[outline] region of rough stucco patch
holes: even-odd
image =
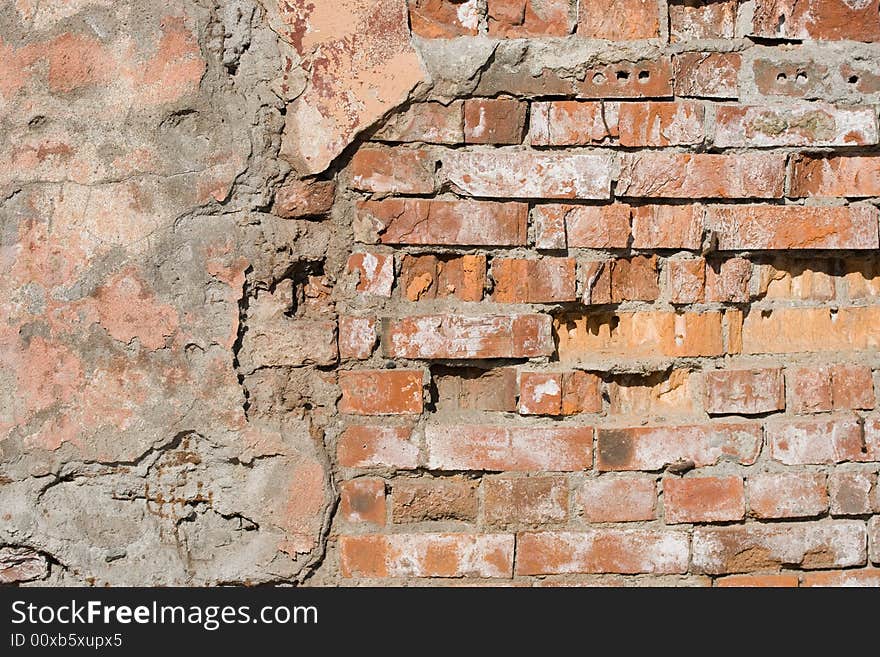
[[[288,108],[282,152],[299,172],[315,174],[325,170],[358,133],[405,100],[414,87],[426,78],[421,61],[411,43],[408,25],[406,1],[402,0],[336,0],[331,2],[297,3],[291,4],[282,0],[262,0],[267,8],[272,26],[285,39],[292,43],[311,72],[311,78],[303,94]]]

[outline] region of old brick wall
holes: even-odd
[[[0,581],[39,584],[244,583],[494,585],[880,585],[880,416],[875,412],[880,328],[879,158],[880,10],[877,0],[416,0],[57,2],[17,0],[0,11],[0,249],[3,322],[0,326]]]

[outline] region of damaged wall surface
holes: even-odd
[[[10,0],[0,11],[0,584],[45,585],[762,585],[880,585],[880,424],[875,395],[880,369],[880,154],[880,6],[851,0],[325,0]]]

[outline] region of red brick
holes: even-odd
[[[789,409],[796,413],[811,413],[829,411],[833,408],[832,401],[831,376],[830,369],[826,367],[816,367],[808,368],[786,369],[786,377],[789,382]]]
[[[783,473],[766,473],[750,476],[747,481],[750,515],[758,518],[769,519],[819,516],[828,510],[828,497],[826,491],[826,478],[824,474],[805,472],[787,472]]]
[[[832,94],[831,76],[828,67],[812,58],[805,57],[803,53],[798,53],[792,58],[771,56],[754,58],[752,66],[755,85],[761,95],[775,95],[814,99],[826,97]]]
[[[653,256],[637,256],[630,258],[615,260],[611,262],[611,295],[613,304],[627,301],[655,301],[659,296],[657,257]]]
[[[394,256],[389,254],[370,253],[354,253],[348,258],[347,272],[357,272],[358,280],[356,288],[357,292],[390,298],[394,282]]]
[[[876,144],[878,140],[876,121],[873,108],[840,108],[821,103],[791,105],[783,107],[757,106],[719,106],[716,110],[714,143],[716,147],[824,146],[846,146]]]
[[[741,57],[740,53],[694,52],[685,52],[675,55],[674,60],[675,92],[678,96],[722,99],[727,98],[734,99],[738,98],[738,81],[741,64]]]
[[[705,403],[706,410],[710,415],[727,414],[756,415],[785,409],[782,369],[742,369],[740,370],[718,370],[706,372],[705,379],[706,396]]]
[[[515,99],[508,98],[478,99],[465,100],[464,119],[464,128],[465,142],[469,144],[520,144],[523,138],[528,107],[526,103]]]
[[[659,34],[659,12],[657,3],[652,0],[581,0],[579,3],[578,36],[587,38],[604,39],[615,41],[658,38]]]
[[[439,396],[438,405],[451,404],[451,408],[496,411],[515,411],[517,406],[516,400],[519,389],[516,368],[510,367],[496,367],[487,371],[473,368],[457,368],[450,374],[440,374],[434,376]]]
[[[339,354],[341,358],[354,359],[366,359],[370,357],[377,340],[375,319],[370,317],[339,316]]]
[[[752,269],[750,260],[743,258],[730,258],[723,261],[712,261],[706,269],[705,294],[707,302],[742,303],[749,301],[750,297],[750,285]]]
[[[488,246],[493,245],[504,246],[525,245],[527,233],[528,205],[519,203],[509,203],[407,199],[388,199],[381,201],[365,201],[358,205],[358,219],[365,226],[364,230],[373,240],[378,239],[387,244],[420,244]]]
[[[352,188],[375,193],[414,194],[429,194],[435,191],[434,174],[435,159],[427,152],[401,148],[389,148],[364,146],[357,150],[351,160],[350,169]]]
[[[546,257],[541,259],[495,258],[492,263],[492,277],[495,283],[492,297],[494,301],[501,303],[552,303],[576,300],[576,261],[571,258],[556,258]]]
[[[630,235],[630,206],[621,204],[598,206],[544,205],[535,207],[536,223],[540,226],[554,226],[556,231],[562,230],[563,238],[567,231],[567,245],[572,248],[619,249],[628,247]],[[545,235],[549,229],[545,228],[537,233],[538,248],[565,248],[565,244],[559,245],[558,237]],[[541,246],[551,239],[556,240],[549,246]]]
[[[688,538],[685,532],[604,528],[573,532],[521,532],[517,538],[517,555],[515,571],[517,575],[536,575],[578,573],[621,573],[625,574],[648,573],[684,573],[688,570],[689,548]]]
[[[343,577],[385,578],[390,577],[406,578],[419,577],[468,577],[509,578],[513,574],[514,535],[482,534],[421,533],[417,534],[398,534],[382,536],[339,536],[340,568]]]
[[[690,258],[688,259],[668,259],[665,264],[667,297],[671,303],[682,304],[698,303],[704,300],[706,272],[706,264],[704,258]]]
[[[771,458],[786,465],[829,464],[851,461],[871,461],[871,451],[863,452],[863,444],[862,428],[856,418],[851,416],[845,416],[840,418],[832,419],[823,418],[799,420],[778,419],[767,422],[766,432]]]
[[[582,371],[576,370],[563,373],[561,415],[569,415],[583,413],[596,413],[602,411],[601,378],[594,374]]]
[[[704,134],[704,111],[702,105],[693,101],[663,102],[648,102],[637,103],[620,103],[618,111],[619,140],[620,146],[631,147],[689,145],[702,143]]]
[[[575,83],[578,98],[659,98],[672,96],[672,63],[670,57],[659,57],[651,60],[623,61],[610,64],[601,64],[586,70],[583,80]]]
[[[763,524],[751,524],[743,526],[711,527],[699,527],[694,530],[692,542],[693,566],[697,573],[720,574],[746,572],[790,566],[811,569],[857,566],[865,564],[865,528],[862,522],[844,520],[806,523],[787,523],[783,525]]]
[[[613,103],[605,103],[597,101],[554,101],[550,102],[536,102],[531,104],[529,135],[531,145],[538,146],[587,145],[602,143],[618,135],[617,114],[617,105]]]
[[[469,35],[474,36],[478,34],[479,22],[480,18],[477,0],[408,0],[410,23],[413,33],[424,38],[438,38],[447,39]]]
[[[341,413],[369,415],[419,414],[423,411],[423,370],[355,370],[339,372],[339,384],[342,390],[342,395],[338,408]]]
[[[530,314],[468,317],[459,315],[436,315],[409,317],[397,320],[386,320],[383,327],[383,346],[385,355],[392,358],[447,359],[527,358],[551,355],[554,348],[551,332],[551,319],[549,315]]]
[[[846,82],[848,89],[858,93],[868,95],[877,93],[880,89],[880,77],[875,66],[869,61],[857,61],[853,59],[849,59],[843,63],[837,68],[837,72]]]
[[[286,218],[298,218],[302,217],[324,215],[330,212],[335,198],[335,181],[309,180],[290,180],[280,187],[276,193],[273,211],[279,216]]]
[[[837,471],[829,474],[828,485],[830,500],[830,510],[832,515],[868,515],[880,510],[875,503],[876,496],[877,474],[873,472],[855,471]]]
[[[838,588],[863,587],[880,588],[880,568],[867,568],[865,569],[804,573],[801,586],[806,587],[833,587]]]
[[[486,255],[467,255],[455,257],[446,257],[430,255],[404,255],[401,266],[400,285],[406,298],[410,301],[441,298],[453,296],[463,301],[481,301],[487,280],[486,271]]]
[[[574,30],[575,20],[569,0],[488,0],[488,21],[490,37],[517,38],[532,36],[566,36]]]
[[[697,375],[685,369],[675,369],[670,372],[659,372],[646,375],[632,374],[620,375],[609,385],[610,407],[609,412],[613,415],[637,416],[643,418],[651,417],[690,416],[698,413],[702,415],[702,407],[694,400]]]
[[[736,0],[725,0],[706,2],[691,0],[672,0],[669,4],[670,41],[675,42],[686,41],[694,39],[731,39],[735,37],[737,9],[738,4]]]
[[[785,174],[785,156],[776,154],[701,154],[654,152],[624,153],[616,192],[618,196],[658,198],[782,198]]]
[[[579,265],[581,277],[584,281],[582,301],[585,305],[597,305],[610,304],[612,300],[611,282],[612,260],[608,259],[581,261]]]
[[[523,415],[570,415],[585,412],[601,412],[602,405],[599,387],[601,380],[597,375],[579,371],[549,373],[545,372],[520,372],[519,413]]]
[[[717,522],[743,519],[745,514],[745,498],[743,481],[740,477],[730,476],[728,477],[711,477],[665,478],[663,485],[664,515],[667,524],[702,522]]]
[[[428,468],[438,470],[526,471],[577,471],[590,468],[592,464],[592,443],[593,431],[591,427],[513,427],[470,425],[443,425],[431,424],[425,428],[425,439],[428,451]]]
[[[870,367],[857,365],[834,365],[831,370],[832,401],[834,409],[844,410],[855,409],[874,409],[875,399],[872,372]]]
[[[340,515],[346,522],[361,522],[382,525],[386,523],[385,488],[385,483],[383,479],[365,477],[343,482],[340,487]]]
[[[783,353],[874,350],[880,341],[880,310],[870,307],[841,307],[835,312],[828,308],[776,308],[771,311],[751,312],[745,320],[743,327],[743,347],[745,353]]]
[[[464,142],[463,123],[463,101],[454,101],[447,105],[437,102],[414,103],[403,110],[391,116],[379,130],[372,135],[373,139],[392,142],[419,142],[443,144],[459,144]]]
[[[792,158],[791,197],[846,197],[855,198],[880,196],[880,157],[866,156],[841,157],[837,156],[826,157],[803,155],[796,155]]]
[[[437,479],[423,478],[406,478],[394,480],[391,487],[392,519],[394,523],[403,523],[448,520],[475,521],[477,516],[477,486],[476,482],[459,477]]]
[[[409,469],[415,468],[418,464],[419,448],[412,438],[412,429],[403,427],[367,426],[351,426],[344,431],[339,438],[337,446],[337,460],[342,467],[376,467],[385,466],[394,468]]]
[[[755,424],[706,424],[662,427],[602,428],[598,430],[597,468],[602,471],[644,470],[657,471],[680,460],[691,460],[696,467],[711,466],[723,461],[731,461],[746,465],[754,464],[760,448],[762,435],[760,426]]]
[[[465,195],[483,197],[567,199],[606,199],[610,197],[612,155],[606,153],[576,154],[564,154],[534,151],[509,151],[505,150],[485,151],[451,150],[442,155],[443,171],[452,185]]]
[[[880,516],[876,515],[869,521],[868,526],[870,550],[870,557],[872,562],[876,564],[880,564]],[[878,484],[878,488],[875,505],[880,506],[880,484]]]
[[[565,521],[568,511],[568,486],[564,476],[540,476],[526,477],[490,476],[482,478],[484,519],[488,525],[501,527],[544,524]]]
[[[649,205],[632,208],[632,217],[633,247],[640,249],[686,249],[695,250],[701,248],[703,228],[703,214],[702,207],[698,205]]]
[[[670,311],[645,311],[639,312],[594,313],[586,315],[568,315],[557,317],[558,354],[561,362],[583,361],[585,357],[649,358],[699,356],[715,356],[723,354],[721,313],[715,312],[678,314]]]
[[[849,40],[871,42],[880,41],[880,16],[878,16],[878,0],[856,3],[843,0],[757,0],[752,25],[752,34],[760,37],[776,38],[831,40]]]
[[[653,477],[644,476],[632,477],[619,477],[611,475],[603,475],[599,477],[586,479],[577,491],[576,500],[582,516],[589,523],[612,522],[628,522],[652,520],[656,517],[656,485]]]
[[[756,574],[732,575],[720,578],[716,582],[716,587],[744,587],[755,588],[759,587],[763,588],[770,587],[798,587],[799,583],[799,578],[797,574],[791,573],[770,573],[766,574]]]
[[[761,205],[707,206],[706,224],[717,233],[719,250],[778,249],[878,249],[878,211],[874,206],[816,207]]]

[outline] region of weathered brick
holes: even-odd
[[[828,508],[828,496],[826,490],[826,478],[824,474],[808,472],[785,472],[783,473],[765,473],[749,476],[747,483],[750,515],[765,519],[792,518],[818,516],[824,513]]]
[[[469,255],[448,257],[429,255],[405,255],[401,263],[400,286],[405,296],[409,301],[442,298],[453,296],[463,301],[481,301],[487,280],[486,269],[486,255]]]
[[[613,415],[622,415],[644,417],[662,417],[692,415],[701,412],[701,408],[694,398],[695,380],[698,376],[685,369],[675,369],[668,373],[663,372],[647,375],[627,374],[618,376],[609,386],[610,408],[609,412]]]
[[[626,301],[653,301],[659,297],[657,257],[653,256],[635,256],[631,258],[619,259],[612,261],[610,266],[611,286],[611,299],[614,304]]]
[[[612,303],[611,280],[612,260],[608,259],[580,261],[579,266],[581,277],[584,281],[583,290],[581,301],[586,305],[600,305]]]
[[[674,55],[675,92],[677,96],[722,99],[738,99],[738,82],[742,56],[738,53],[698,52],[685,52]]]
[[[701,248],[703,228],[703,214],[702,207],[698,205],[647,205],[632,208],[632,228],[633,238],[632,247],[640,249],[686,249],[695,250]]]
[[[785,174],[785,156],[776,154],[737,154],[733,155],[654,152],[624,153],[617,188],[617,196],[659,198],[782,198]]]
[[[599,412],[602,408],[599,386],[601,379],[596,375],[580,371],[568,372],[520,372],[519,413],[523,415],[570,415],[585,412]]]
[[[368,359],[373,352],[377,339],[375,318],[369,317],[339,316],[339,330],[338,342],[339,354],[341,358],[356,359]]]
[[[517,575],[536,575],[578,573],[683,573],[687,571],[689,555],[689,542],[686,532],[603,528],[574,532],[523,532],[517,536],[517,555],[515,571]]]
[[[525,244],[528,215],[528,205],[520,203],[509,203],[410,199],[389,199],[381,201],[367,201],[359,203],[357,220],[362,223],[356,227],[356,236],[362,241],[374,241],[378,239],[387,244],[422,244],[487,246],[491,245],[508,246]],[[359,227],[362,234],[357,233]]]
[[[654,59],[639,60],[634,62],[624,61],[608,64],[601,64],[586,70],[583,80],[575,83],[575,90],[578,98],[662,98],[672,96],[672,63],[670,57],[658,57]]]
[[[404,427],[368,426],[350,426],[340,435],[337,446],[337,461],[344,467],[378,467],[382,466],[405,469],[413,469],[418,465],[419,448],[412,438],[412,429]]]
[[[622,249],[628,246],[630,235],[630,206],[621,204],[598,206],[544,205],[535,207],[534,213],[538,227],[545,226],[537,234],[538,248],[565,248],[565,241],[560,245],[559,230],[564,238],[567,233],[567,246],[574,248]],[[541,246],[550,242],[553,246]]]
[[[351,184],[354,189],[376,193],[413,194],[429,194],[435,191],[434,172],[435,160],[428,152],[401,148],[365,147],[359,149],[352,158],[350,166]]]
[[[550,303],[572,301],[576,300],[576,261],[571,258],[555,258],[545,257],[541,259],[495,258],[492,263],[492,277],[495,283],[492,299],[501,303]]]
[[[862,522],[842,520],[810,523],[788,523],[784,525],[753,524],[742,526],[712,527],[699,527],[694,530],[692,545],[693,564],[696,571],[711,574],[737,573],[791,566],[810,569],[856,566],[866,564],[865,527]]]
[[[704,258],[668,259],[665,264],[666,280],[666,296],[671,303],[682,304],[698,303],[704,300],[706,275],[706,263]]]
[[[880,196],[880,157],[868,156],[833,156],[827,157],[804,155],[796,155],[792,158],[791,197],[846,197],[855,198]]]
[[[465,142],[469,144],[519,144],[523,140],[528,105],[524,102],[510,98],[480,98],[465,100],[464,119],[464,130]]]
[[[649,102],[635,102],[619,103],[618,114],[619,142],[621,146],[630,147],[692,145],[702,143],[704,135],[704,112],[702,104],[692,101],[664,102]]]
[[[794,299],[827,301],[837,297],[837,282],[834,277],[821,270],[822,264],[813,259],[793,258],[786,254],[775,257],[773,264],[756,265],[757,281],[757,295],[769,299]]]
[[[746,587],[750,588],[783,587],[799,587],[799,578],[797,574],[791,573],[767,573],[765,574],[755,574],[733,575],[720,578],[716,580],[716,587]]]
[[[760,94],[796,97],[807,99],[818,99],[831,93],[829,70],[826,65],[804,55],[796,56],[792,59],[776,57],[775,54],[767,57],[757,57],[753,60],[752,67],[755,84]]]
[[[568,199],[606,199],[610,197],[611,174],[611,155],[606,153],[580,154],[563,154],[532,151],[477,151],[453,150],[444,154],[442,158],[444,172],[449,181],[462,193],[470,196],[483,197]]]
[[[391,487],[391,504],[392,522],[397,523],[405,523],[447,520],[474,521],[477,516],[477,482],[460,477],[438,478],[404,478],[393,480]]]
[[[577,505],[583,518],[589,523],[612,522],[628,522],[652,520],[656,517],[656,486],[654,478],[649,476],[623,477],[611,475],[603,475],[599,477],[586,479],[577,490],[576,497]]]
[[[878,140],[878,132],[873,108],[841,108],[819,103],[780,107],[756,106],[720,106],[716,110],[714,144],[718,147],[822,146],[846,146],[876,144]]]
[[[358,281],[356,286],[357,292],[390,298],[394,282],[394,256],[389,254],[367,253],[354,253],[348,258],[347,271],[358,273]]]
[[[400,578],[421,577],[467,577],[510,578],[513,570],[514,536],[501,534],[479,534],[424,533],[363,536],[339,536],[341,574],[347,578],[356,577],[379,578],[396,577]]]
[[[531,145],[536,146],[589,145],[597,144],[618,136],[617,104],[594,101],[553,101],[531,103],[529,137]]]
[[[463,101],[454,101],[447,105],[437,102],[414,103],[390,117],[372,137],[377,140],[393,142],[420,142],[442,144],[459,144],[464,142],[463,123]]]
[[[591,427],[514,427],[467,425],[447,425],[431,424],[425,428],[425,437],[428,453],[428,468],[439,470],[526,471],[577,471],[590,468],[592,464],[592,445],[593,431]]]
[[[755,8],[751,33],[760,37],[775,38],[831,40],[850,40],[872,42],[880,41],[880,16],[878,16],[878,0],[857,3],[838,0],[757,0]]]
[[[869,521],[868,526],[870,550],[870,557],[872,562],[876,564],[880,564],[880,516],[876,515]],[[878,484],[878,490],[875,504],[880,507],[880,484]]]
[[[859,365],[834,365],[831,370],[832,403],[834,409],[842,410],[857,409],[874,409],[875,399],[872,372],[871,367]]]
[[[742,477],[733,476],[721,477],[705,477],[665,478],[663,484],[664,517],[667,524],[715,522],[742,520],[745,514],[745,497]]]
[[[775,249],[878,249],[878,213],[875,207],[866,205],[842,207],[815,207],[760,205],[726,205],[706,207],[706,224],[717,233],[719,250]]]
[[[417,414],[422,412],[423,404],[423,370],[353,370],[339,372],[339,384],[342,390],[342,395],[338,408],[341,413],[369,415]]]
[[[499,358],[527,358],[550,355],[554,348],[551,332],[551,319],[549,315],[530,314],[468,317],[459,315],[434,315],[411,317],[395,320],[386,320],[383,326],[383,349],[386,356],[394,358],[448,359]]]
[[[876,568],[865,568],[867,569],[804,573],[801,587],[832,587],[836,588],[867,587],[876,588],[880,587],[880,569]]]
[[[804,367],[786,369],[786,378],[789,383],[790,392],[788,406],[794,412],[799,414],[820,412],[832,410],[831,371],[826,367]]]
[[[34,550],[28,548],[5,546],[0,549],[0,585],[14,585],[46,578],[49,573],[49,564],[46,558]]]
[[[677,426],[620,428],[602,428],[598,429],[597,468],[602,471],[621,470],[636,470],[657,471],[680,460],[690,460],[697,468],[714,465],[722,461],[731,461],[747,465],[754,463],[760,449],[762,434],[760,426],[755,424],[705,424]]]
[[[518,391],[516,367],[496,367],[487,371],[473,368],[457,368],[448,374],[440,374],[434,376],[440,398],[437,402],[441,405],[451,403],[453,409],[464,409],[498,411],[515,411],[517,406],[516,402]]]
[[[532,525],[563,522],[566,518],[568,513],[568,486],[564,476],[537,476],[527,477],[489,476],[482,479],[484,519],[489,526]]]
[[[875,503],[876,496],[877,474],[873,472],[859,471],[837,471],[829,474],[828,481],[828,488],[830,499],[830,510],[832,515],[869,515],[879,510]]]
[[[781,369],[740,369],[736,370],[718,370],[705,372],[705,387],[706,391],[705,408],[710,415],[727,414],[756,415],[785,409],[785,393]]]
[[[468,35],[477,35],[479,26],[480,14],[477,0],[468,0],[451,2],[450,0],[408,0],[410,23],[413,33],[424,38],[441,38],[445,39]]]
[[[376,525],[382,525],[386,524],[385,483],[383,479],[365,477],[343,482],[340,487],[340,515],[346,522],[369,523]]]
[[[835,419],[820,418],[816,419],[792,420],[781,418],[769,421],[766,425],[766,433],[771,458],[786,465],[829,464],[851,461],[870,461],[873,450],[862,451],[866,444],[863,440],[862,428],[857,419],[851,415]]]
[[[669,4],[670,41],[675,42],[686,41],[694,39],[732,39],[735,35],[737,8],[738,4],[736,0],[725,0],[706,2],[691,0],[672,0]]]
[[[311,179],[309,180],[292,180],[287,182],[278,189],[276,193],[273,211],[279,216],[286,218],[296,218],[328,214],[334,202],[336,182]]]
[[[655,38],[659,36],[659,12],[657,3],[652,0],[580,0],[577,33],[580,37],[619,41]]]
[[[566,36],[574,30],[575,20],[569,0],[488,0],[488,23],[490,36],[508,38],[518,38],[532,36]]]
[[[285,314],[286,308],[276,300],[264,300],[265,295],[261,294],[250,303],[249,314],[250,326],[245,335],[238,358],[245,373],[267,366],[275,367],[280,366],[297,367],[310,364],[331,365],[337,363],[337,352],[336,321],[301,317],[290,317]]]
[[[562,387],[561,414],[566,415],[581,413],[596,413],[602,411],[601,378],[594,374],[578,370],[563,372]]]
[[[750,297],[750,285],[752,270],[751,262],[744,258],[729,258],[722,261],[712,260],[706,268],[705,285],[705,297],[707,302],[741,303],[747,302]]]
[[[626,358],[649,358],[683,356],[717,356],[723,353],[721,324],[722,314],[717,312],[677,314],[669,311],[646,311],[637,313],[624,312],[561,316],[557,320],[558,352],[561,361],[579,361],[588,356],[612,356]]]
[[[777,308],[770,311],[750,312],[743,323],[743,353],[786,353],[864,350],[877,348],[880,343],[880,310],[870,307],[843,307],[834,311],[828,308]]]

